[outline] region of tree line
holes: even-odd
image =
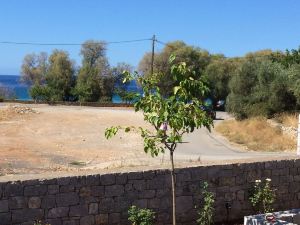
[[[30,94],[33,99],[37,101],[45,101],[49,102],[62,101],[98,102],[112,102],[112,97],[114,92],[125,89],[124,85],[119,81],[123,70],[131,70],[131,66],[125,63],[119,63],[116,67],[111,67],[106,56],[106,46],[105,42],[102,42],[90,40],[82,44],[80,54],[82,57],[82,62],[80,67],[76,67],[75,62],[70,57],[67,51],[59,50],[54,50],[49,57],[44,51],[38,54],[33,53],[25,56],[21,67],[22,81],[32,86],[30,89]],[[117,83],[120,88],[115,88]]]
[[[261,116],[272,117],[274,114],[286,111],[294,111],[300,109],[300,49],[285,50],[285,52],[279,51],[265,50],[249,53],[242,57],[236,57],[228,58],[221,54],[211,54],[206,50],[191,46],[186,45],[184,42],[176,41],[167,44],[162,51],[155,55],[154,66],[154,72],[162,75],[159,85],[164,91],[164,95],[168,95],[172,91],[169,87],[173,86],[170,76],[170,69],[168,65],[168,57],[172,54],[176,54],[176,61],[183,61],[187,62],[188,67],[204,78],[210,90],[206,97],[210,97],[215,105],[218,100],[226,100],[226,110],[234,114],[236,118],[241,119],[256,116]],[[149,74],[151,54],[147,52],[140,63],[139,68],[145,75]]]
[[[211,54],[207,50],[188,45],[181,41],[168,42],[163,49],[154,55],[154,75],[159,77],[158,85],[163,95],[167,97],[171,93],[176,81],[171,78],[171,69],[168,60],[171,55],[176,55],[175,63],[186,61],[187,67],[203,78],[210,90],[206,97],[210,97],[215,105],[218,100],[226,100],[226,109],[240,119],[261,115],[269,117],[273,115],[284,111],[299,110],[300,106],[300,49],[281,51],[263,50],[246,54],[245,56],[228,58],[221,54]],[[25,55],[22,67],[22,77],[24,81],[32,85],[30,92],[33,99],[48,101],[77,101],[84,102],[111,101],[114,93],[119,94],[123,101],[130,102],[135,96],[133,92],[127,92],[126,84],[122,83],[121,77],[124,70],[132,72],[133,67],[125,63],[120,63],[114,67],[110,66],[106,54],[106,43],[99,41],[86,41],[81,48],[82,63],[80,67],[76,67],[66,51],[54,50],[49,57],[44,53]],[[144,55],[139,64],[138,69],[143,76],[151,76],[151,51]]]

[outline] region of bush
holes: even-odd
[[[272,206],[274,202],[276,197],[275,192],[275,190],[271,188],[271,179],[267,178],[263,183],[261,180],[256,180],[255,183],[253,192],[249,199],[253,207],[254,207],[259,210],[257,211],[260,213],[269,213],[273,211],[273,210]]]
[[[213,193],[208,191],[208,183],[206,182],[204,182],[202,190],[203,200],[203,205],[198,212],[199,219],[198,217],[197,222],[197,224],[202,225],[212,225],[213,223],[214,210],[214,206],[213,206],[215,201]]]
[[[128,211],[128,215],[129,215],[128,219],[131,223],[132,221],[132,225],[152,225],[155,217],[155,213],[152,210],[148,209],[140,209],[135,206],[131,206]]]

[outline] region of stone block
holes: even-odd
[[[0,200],[0,213],[7,212],[8,212],[9,209],[8,204],[8,200]]]
[[[86,177],[86,185],[89,186],[96,185],[100,185],[100,175],[90,175]]]
[[[63,220],[63,225],[79,225],[79,221],[77,220],[65,220],[64,222]]]
[[[98,214],[100,215],[96,215],[95,218],[95,224],[98,225],[108,224],[108,214]]]
[[[154,179],[156,175],[155,171],[144,171],[143,174],[143,176],[145,180],[149,180]]]
[[[94,196],[104,196],[104,186],[91,186],[91,195]]]
[[[58,207],[64,206],[68,206],[75,205],[79,203],[79,197],[77,193],[60,193],[62,194],[57,194],[56,197],[56,203]]]
[[[80,197],[88,197],[92,195],[92,192],[91,187],[87,186],[83,186],[85,187],[81,187],[80,190]]]
[[[11,217],[11,213],[0,213],[0,217],[1,225],[8,225],[12,224]]]
[[[139,180],[144,178],[143,173],[144,172],[129,172],[127,176],[128,178],[128,180]]]
[[[134,205],[140,208],[147,208],[147,199],[137,199],[135,200],[134,200],[132,205]]]
[[[90,203],[89,206],[89,214],[98,214],[98,203]]]
[[[124,186],[122,185],[115,185],[111,186],[105,186],[105,196],[107,197],[120,196],[124,194]]]
[[[14,183],[8,183],[5,187],[4,196],[10,197],[11,196],[23,196],[23,186],[18,182]]]
[[[100,181],[101,185],[111,185],[115,184],[116,180],[116,178],[114,174],[104,174],[106,175],[102,175],[100,178]]]
[[[119,224],[121,220],[121,214],[119,213],[112,213],[110,214],[109,215],[109,224],[115,224],[115,223]]]
[[[239,191],[238,191],[236,195],[237,199],[237,200],[242,201],[246,200],[245,199],[245,191],[241,190]]]
[[[20,209],[18,210],[13,210],[12,213],[12,223],[19,223],[28,221],[32,221],[41,220],[44,216],[44,210],[40,209]]]
[[[28,208],[35,209],[40,208],[41,204],[41,198],[39,197],[30,197],[28,201]]]
[[[36,185],[34,186],[26,186],[24,189],[24,196],[41,196],[46,195],[47,191],[47,186],[45,185]]]
[[[160,205],[160,199],[155,198],[153,199],[149,199],[148,203],[148,207],[152,209],[158,209]]]
[[[122,174],[117,174],[116,177],[116,184],[123,184],[123,185],[127,183],[128,177],[127,179],[127,174],[125,173],[120,173]]]
[[[155,197],[156,195],[156,191],[154,190],[142,190],[144,191],[140,192],[138,197],[141,198],[151,199]]]
[[[73,185],[62,185],[64,186],[60,186],[59,191],[59,193],[63,193],[74,192],[75,190],[75,186]]]
[[[133,189],[136,190],[141,191],[145,189],[146,189],[146,182],[143,180],[133,180]]]
[[[67,217],[69,212],[69,208],[67,207],[55,207],[57,208],[53,208],[48,211],[48,218],[54,218]]]
[[[103,198],[105,199],[101,199],[99,205],[99,212],[102,213],[107,213],[112,211],[113,208],[114,210],[114,202],[113,198]]]
[[[44,197],[43,196],[41,204],[41,208],[45,209],[54,208],[56,206],[55,197],[54,195],[48,195]]]
[[[12,209],[17,209],[26,208],[27,204],[27,198],[19,196],[17,197],[11,197],[9,200],[9,208]]]
[[[235,177],[220,177],[220,185],[223,186],[234,186],[235,184]]]
[[[69,216],[72,217],[78,217],[87,216],[88,214],[88,206],[86,205],[79,205],[75,206],[71,206],[70,209]]]
[[[57,179],[57,184],[60,185],[69,185],[70,183],[70,179],[72,178],[68,177],[61,177]]]
[[[81,218],[80,219],[80,225],[93,225],[95,224],[95,220],[94,216],[90,215],[89,216],[85,216]]]
[[[59,193],[59,185],[48,185],[48,194],[55,194]]]
[[[46,224],[49,225],[47,224],[51,225],[63,225],[62,219],[48,219],[44,222],[48,223]],[[32,224],[33,223],[29,224],[32,225]]]
[[[176,198],[176,206],[177,204],[176,212],[180,214],[185,213],[192,209],[193,207],[194,209],[193,200],[192,196],[181,196]]]

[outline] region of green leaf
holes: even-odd
[[[126,127],[125,130],[126,133],[130,131],[132,129],[130,127]]]
[[[169,62],[170,64],[173,63],[176,58],[177,57],[173,54],[171,54],[169,58]]]
[[[174,89],[174,95],[178,94],[176,93],[182,88],[180,86],[175,86]]]

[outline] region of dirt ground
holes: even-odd
[[[144,125],[142,114],[131,112],[134,110],[128,108],[116,109],[86,107],[35,105],[27,106],[3,105],[0,108],[0,144],[1,148],[0,173],[2,174],[14,173],[18,174],[23,173],[40,173],[44,171],[62,171],[83,168],[98,168],[126,166],[130,166],[132,162],[142,164],[144,160],[152,160],[141,150],[143,147],[139,135],[134,133],[119,135],[110,140],[106,140],[104,136],[105,128],[114,125]]]
[[[0,103],[0,180],[25,179],[38,174],[38,178],[44,178],[54,176],[58,174],[64,175],[75,174],[84,174],[103,171],[121,172],[125,171],[164,168],[169,168],[168,155],[154,158],[144,153],[142,140],[137,133],[122,133],[107,141],[104,136],[104,132],[106,128],[114,125],[129,126],[127,125],[140,126],[146,126],[141,113],[136,113],[130,108],[102,108],[71,106],[61,106],[8,104]],[[176,162],[176,167],[181,167],[205,164],[212,164],[215,162],[205,162],[186,160]],[[227,160],[223,163],[237,162],[241,162],[241,160]],[[257,157],[254,161],[258,161]]]

